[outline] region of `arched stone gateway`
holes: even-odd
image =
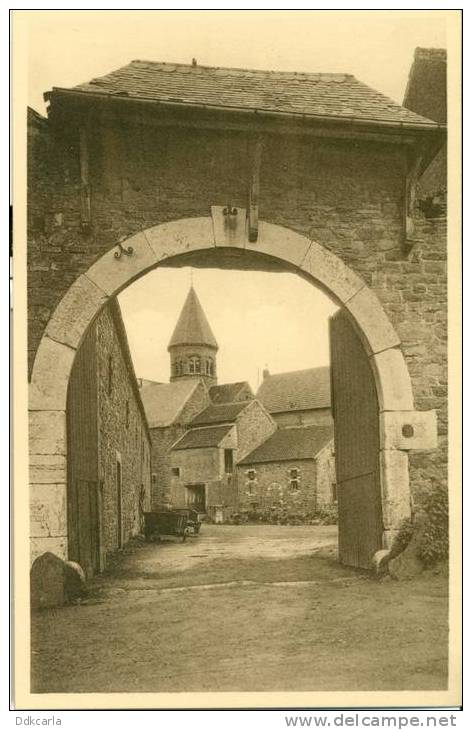
[[[227,226],[222,207],[212,207],[211,216],[182,219],[152,227],[122,241],[104,254],[70,286],[49,321],[38,348],[33,368],[29,396],[32,559],[47,551],[67,559],[67,499],[66,406],[69,377],[76,352],[89,325],[108,299],[157,266],[210,266],[220,268],[291,271],[300,275],[328,294],[348,316],[360,337],[374,374],[378,400],[383,544],[388,546],[401,520],[410,515],[410,499],[407,451],[436,448],[436,411],[415,411],[410,378],[400,345],[400,340],[377,297],[358,276],[336,256],[317,242],[281,226],[260,221],[258,240],[254,243],[248,242],[246,210],[237,209],[235,224]]]

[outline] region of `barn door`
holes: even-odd
[[[330,320],[332,406],[334,422],[335,456],[339,521],[339,558],[342,563],[359,568],[370,568],[373,555],[382,545],[382,511],[379,472],[379,415],[377,393],[372,370],[363,346],[356,331],[345,313],[340,309]]]
[[[90,577],[100,570],[100,530],[99,507],[99,496],[97,483],[93,481],[83,480],[78,480],[76,485],[77,505],[76,517],[77,523],[78,551],[77,561],[83,569],[87,577]]]

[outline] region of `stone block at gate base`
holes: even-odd
[[[30,484],[30,536],[33,538],[52,538],[65,536],[67,532],[66,515],[66,484]]]
[[[424,570],[424,566],[418,556],[419,547],[424,533],[426,522],[426,516],[422,513],[418,513],[415,517],[413,534],[410,541],[403,552],[390,560],[388,566],[391,577],[397,580],[409,580],[420,574]]]
[[[67,562],[50,552],[45,552],[36,559],[31,567],[30,576],[30,585],[31,607],[35,609],[55,607],[60,606],[85,594],[85,576],[80,565],[72,562]]]
[[[30,586],[31,608],[45,608],[63,605],[65,601],[64,570],[64,561],[52,553],[46,552],[35,560],[32,566],[30,574]]]
[[[389,451],[381,450],[380,455],[380,466],[383,524],[385,530],[397,530],[403,520],[411,516],[408,460],[408,456],[405,452],[397,451]]]

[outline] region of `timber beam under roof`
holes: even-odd
[[[367,122],[353,118],[301,115],[255,110],[190,105],[141,99],[131,99],[118,95],[92,94],[74,90],[55,89],[43,96],[50,102],[49,115],[51,121],[69,118],[71,113],[79,115],[83,114],[90,118],[96,115],[98,121],[104,124],[120,123],[129,125],[178,127],[209,130],[219,130],[260,134],[286,134],[325,138],[352,139],[415,146],[419,139],[430,140],[445,139],[446,125],[416,125],[400,123],[387,123],[375,120]]]

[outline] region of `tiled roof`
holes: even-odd
[[[434,127],[434,123],[412,112],[348,74],[338,73],[305,73],[210,67],[134,60],[129,64],[101,77],[75,87],[74,91],[167,103],[238,110],[243,110],[351,120],[398,125]]]
[[[250,465],[258,463],[285,461],[314,458],[324,446],[328,444],[333,438],[333,426],[315,426],[281,428],[276,431],[261,445],[239,462],[239,465]]]
[[[208,345],[218,350],[217,343],[202,307],[195,291],[192,286],[189,291],[178,320],[169,344],[169,348],[179,345]]]
[[[167,426],[174,423],[180,412],[196,387],[199,381],[189,380],[176,381],[171,383],[158,383],[143,379],[140,393],[150,428],[161,427]]]
[[[240,402],[218,404],[211,404],[192,421],[191,426],[216,424],[217,423],[233,423],[241,411],[245,409],[248,405],[248,401],[242,401]]]
[[[249,385],[246,381],[241,381],[243,382],[230,383],[212,386],[209,390],[210,399],[215,404],[234,402],[243,388],[247,387],[253,396],[252,391]]]
[[[266,376],[255,395],[270,413],[327,408],[331,406],[330,367],[318,367],[309,369],[276,374]]]
[[[172,450],[193,449],[202,448],[217,447],[221,441],[234,426],[230,423],[229,425],[208,427],[189,430],[173,445]]]

